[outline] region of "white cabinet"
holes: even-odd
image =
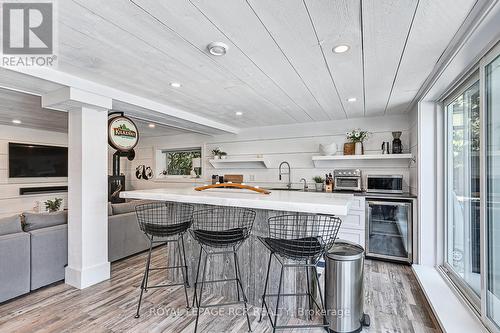
[[[349,210],[348,215],[343,217],[341,226],[337,236],[338,239],[342,239],[350,241],[359,244],[365,248],[365,197],[355,197],[351,205]]]

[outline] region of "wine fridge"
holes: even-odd
[[[367,222],[366,231],[366,257],[376,258],[408,263],[412,264],[412,250],[413,246],[412,241],[412,216],[412,201],[388,199],[377,199],[371,200],[367,198],[366,203],[366,218]]]

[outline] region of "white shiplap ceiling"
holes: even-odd
[[[41,108],[41,97],[34,95],[0,88],[0,124],[3,125],[15,126],[60,132],[68,132],[68,114],[64,112]],[[189,131],[165,125],[163,121],[159,123],[148,121],[143,119],[133,118],[137,126],[142,137],[167,136],[186,133]],[[22,124],[13,124],[12,120],[20,120]],[[149,124],[155,124],[154,128],[149,127]]]
[[[204,0],[174,0],[168,1],[146,0],[66,0],[58,2],[59,70],[182,109],[189,112],[238,127],[260,126],[380,115],[406,112],[416,94],[477,0]],[[212,57],[205,49],[211,41],[222,41],[230,47],[225,57]],[[351,48],[346,54],[335,54],[330,50],[338,44],[348,44]],[[170,82],[181,82],[183,87],[177,89],[170,87]],[[235,116],[236,110],[245,113],[240,117]],[[346,102],[351,97],[358,99],[353,103]]]

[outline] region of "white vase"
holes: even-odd
[[[355,155],[363,155],[363,143],[361,142],[356,142],[355,145]]]

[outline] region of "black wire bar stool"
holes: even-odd
[[[189,308],[189,302],[187,292],[189,285],[188,274],[183,235],[188,230],[192,223],[193,207],[188,204],[169,202],[154,202],[136,206],[136,213],[139,227],[150,241],[150,245],[144,273],[141,285],[141,290],[135,319],[140,317],[140,310],[143,294],[150,288],[159,288],[183,285],[186,299],[187,308]],[[169,243],[176,243],[178,256],[180,265],[150,268],[152,249],[155,244],[164,244],[167,249]],[[148,286],[149,272],[155,270],[168,270],[171,269],[181,269],[183,280],[181,283],[166,284]]]
[[[244,304],[245,311],[249,331],[251,331],[250,321],[247,306],[247,298],[241,280],[240,270],[237,253],[240,247],[243,243],[250,235],[256,215],[255,211],[249,209],[233,207],[217,207],[199,210],[193,212],[193,221],[192,228],[189,230],[194,239],[200,243],[200,250],[194,289],[193,306],[197,306],[197,313],[194,333],[197,332],[199,317],[201,308],[217,307],[240,304]],[[227,282],[236,282],[237,297],[237,301],[220,304],[202,304],[203,288],[205,284]],[[234,262],[235,278],[229,279],[223,279],[206,281],[206,268],[209,256],[231,254],[232,253]],[[200,269],[203,251],[205,254],[205,260],[203,265],[203,269],[200,282]]]
[[[331,247],[334,243],[342,221],[337,217],[329,215],[293,214],[272,217],[268,219],[269,231],[269,237],[257,237],[270,251],[259,322],[260,322],[265,308],[274,332],[279,329],[295,329],[320,327],[327,328],[329,325],[316,266],[319,260]],[[323,319],[323,324],[293,325],[278,325],[278,318],[280,301],[284,297],[307,297],[308,299],[309,310],[313,310],[313,303],[319,309]],[[285,268],[304,268],[306,272],[307,292],[303,293],[283,293],[283,277]],[[271,263],[273,255],[281,267],[277,294],[267,293]],[[317,302],[311,291],[310,274],[312,274],[316,283],[321,305]],[[269,309],[269,304],[265,298],[276,297],[276,306],[273,318]],[[309,320],[313,319],[309,312]]]

